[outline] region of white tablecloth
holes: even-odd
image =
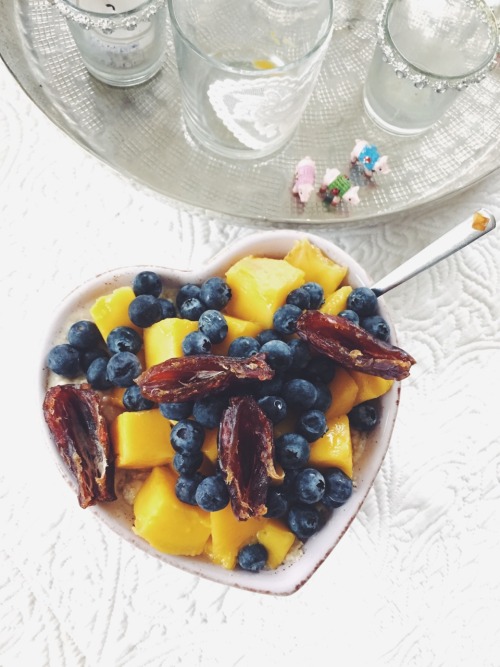
[[[41,435],[41,412],[37,394],[39,343],[55,305],[78,283],[116,266],[147,263],[176,266],[196,266],[233,239],[253,232],[249,226],[221,224],[215,218],[181,212],[110,170],[64,135],[35,107],[2,65],[0,69],[1,364],[4,378],[1,395],[2,430],[0,464],[0,666],[165,666],[239,667],[328,664],[379,667],[498,667],[500,663],[500,421],[498,407],[500,367],[500,232],[494,232],[386,295],[403,346],[419,361],[404,384],[400,410],[389,453],[360,514],[326,562],[300,591],[290,597],[273,597],[235,590],[185,574],[131,548],[79,507],[54,466]],[[478,208],[485,205],[500,219],[499,173],[425,212],[414,211],[376,226],[310,228],[344,247],[377,279]]]

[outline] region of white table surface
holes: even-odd
[[[166,666],[239,667],[328,664],[379,667],[498,667],[500,660],[500,423],[498,406],[500,367],[500,232],[492,233],[387,295],[402,346],[419,361],[403,386],[401,406],[389,453],[360,514],[326,562],[300,591],[290,597],[272,597],[230,589],[183,573],[131,548],[80,508],[55,468],[41,436],[41,407],[37,398],[38,346],[55,305],[77,284],[115,266],[146,263],[195,267],[233,239],[253,232],[252,228],[182,212],[113,172],[63,134],[33,105],[2,64],[0,68],[0,277],[3,385],[0,472],[0,666]],[[414,211],[376,226],[309,228],[344,247],[377,279],[482,205],[500,218],[500,172],[428,211]]]

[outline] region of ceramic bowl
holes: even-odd
[[[156,551],[131,531],[133,518],[131,508],[123,499],[90,507],[84,511],[92,513],[128,542],[168,565],[224,585],[272,595],[288,595],[300,589],[311,577],[330,554],[355,518],[375,479],[388,448],[398,408],[400,389],[400,382],[395,382],[389,392],[380,398],[381,421],[370,434],[362,455],[356,462],[354,468],[355,487],[351,497],[343,506],[335,510],[324,527],[306,542],[300,555],[276,569],[252,573],[237,569],[227,570],[200,558],[170,556]],[[296,240],[306,237],[329,257],[348,268],[347,282],[354,287],[373,284],[370,277],[354,259],[337,246],[313,234],[285,230],[264,232],[248,236],[215,255],[210,262],[198,271],[181,271],[155,266],[136,266],[112,270],[93,279],[74,290],[66,299],[56,314],[46,337],[40,377],[40,407],[50,380],[50,373],[44,364],[49,349],[57,343],[62,342],[71,323],[88,315],[88,309],[98,296],[124,285],[131,285],[133,278],[139,271],[148,269],[158,272],[163,278],[165,283],[174,287],[190,282],[201,282],[210,276],[221,275],[237,260],[249,254],[281,258],[290,250]],[[75,482],[63,463],[43,421],[49,451],[68,484],[76,490]],[[379,301],[379,312],[391,325],[393,343],[397,344],[396,335],[382,297]]]

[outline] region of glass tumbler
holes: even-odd
[[[113,0],[107,3],[103,0],[51,0],[66,19],[70,31],[87,69],[94,77],[111,86],[128,87],[147,81],[159,71],[166,48],[166,13],[165,0]]]
[[[484,0],[387,0],[378,23],[377,45],[366,78],[363,95],[366,112],[375,123],[390,133],[405,135],[415,135],[425,131],[440,119],[461,91],[482,81],[495,64],[498,45],[498,30],[493,12]],[[478,86],[476,95],[482,95]]]
[[[228,158],[262,158],[278,151],[292,138],[315,86],[332,33],[333,19],[333,0],[168,0],[179,76],[185,125],[192,136],[211,151]]]

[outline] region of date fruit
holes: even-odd
[[[218,446],[219,464],[229,491],[232,510],[237,519],[241,521],[254,517],[262,516],[267,512],[266,501],[269,478],[274,479],[280,478],[274,466],[274,444],[272,423],[251,396],[231,397],[228,406],[223,413],[219,429]]]
[[[81,507],[85,508],[99,501],[116,501],[114,486],[114,459],[106,421],[102,412],[98,393],[92,389],[70,384],[51,387],[46,393],[43,405],[43,413],[53,440],[65,464],[78,483],[78,500]]]
[[[408,376],[412,365],[417,362],[408,353],[397,347],[376,338],[361,327],[342,317],[324,314],[319,311],[308,310],[303,312],[297,323],[297,333],[300,338],[307,341],[315,350],[334,360],[340,365],[346,368],[381,377],[386,379],[401,380]]]
[[[184,402],[203,398],[215,392],[219,392],[226,389],[242,380],[268,380],[274,376],[274,371],[267,363],[263,354],[257,354],[249,358],[242,358],[213,355],[195,355],[169,359],[143,372],[135,381],[139,387],[143,396],[155,402]]]

